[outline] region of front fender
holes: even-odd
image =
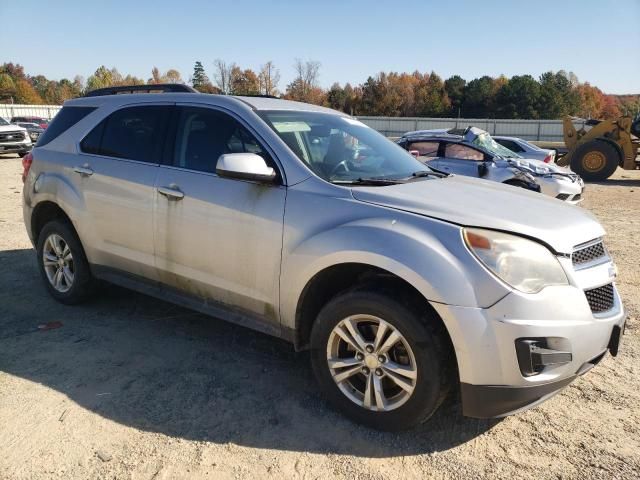
[[[508,293],[508,289],[487,272],[467,250],[462,240],[460,227],[443,222],[389,209],[379,208],[380,216],[351,220],[318,232],[295,243],[285,241],[281,277],[281,312],[283,325],[294,328],[296,310],[300,296],[311,279],[321,271],[334,265],[346,263],[358,263],[380,268],[397,276],[412,285],[428,300],[432,302],[471,307],[485,307],[493,304]]]

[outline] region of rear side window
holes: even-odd
[[[96,126],[82,141],[80,145],[83,152],[150,163],[160,163],[163,143],[165,137],[170,108],[166,106],[142,106],[124,108],[113,113]]]
[[[461,144],[447,144],[445,148],[445,157],[449,158],[458,159],[478,161],[484,161],[484,154],[479,151]]]
[[[36,147],[39,147],[45,145],[53,140],[70,128],[96,109],[96,107],[70,107],[63,107],[53,119],[44,132],[39,138]]]

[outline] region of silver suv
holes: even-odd
[[[116,88],[67,102],[40,139],[25,167],[24,221],[35,248],[44,283],[53,297],[66,304],[79,303],[97,288],[96,279],[105,280],[289,340],[298,349],[309,349],[317,380],[330,402],[354,420],[382,430],[405,429],[428,419],[451,392],[460,390],[463,414],[476,417],[504,416],[542,402],[594,366],[609,350],[615,356],[626,316],[614,282],[616,269],[602,242],[605,232],[592,215],[539,194],[486,181],[437,173],[395,144],[353,118],[325,108],[272,98],[223,96],[192,93],[172,85],[159,94],[124,94]]]

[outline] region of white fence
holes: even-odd
[[[41,117],[49,119],[53,118],[62,107],[54,105],[29,105],[7,104],[0,104],[0,117],[10,120],[12,117],[21,116],[30,116]]]
[[[359,120],[387,136],[394,137],[400,136],[405,132],[425,129],[478,127],[494,135],[516,136],[528,140],[557,141],[563,141],[563,128],[561,120],[516,120],[494,119],[435,118],[413,117],[387,117],[359,116]],[[0,116],[9,119],[16,116],[36,116],[52,119],[62,106],[44,105],[22,105],[0,104]],[[583,126],[583,121],[574,121],[577,130]]]
[[[406,132],[418,130],[447,128],[465,128],[469,126],[474,126],[487,131],[493,135],[516,136],[527,140],[558,141],[563,141],[563,126],[561,120],[515,120],[493,119],[434,118],[412,117],[384,117],[358,116],[360,121],[389,137],[397,137]],[[573,122],[577,130],[583,126],[583,120]]]

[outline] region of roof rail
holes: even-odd
[[[279,99],[282,98],[277,96],[266,94],[239,94],[234,96],[246,97],[263,98]]]
[[[143,93],[198,93],[198,91],[188,85],[182,84],[150,84],[148,85],[113,86],[97,89],[88,92],[83,96],[87,97],[102,96],[122,94]]]

